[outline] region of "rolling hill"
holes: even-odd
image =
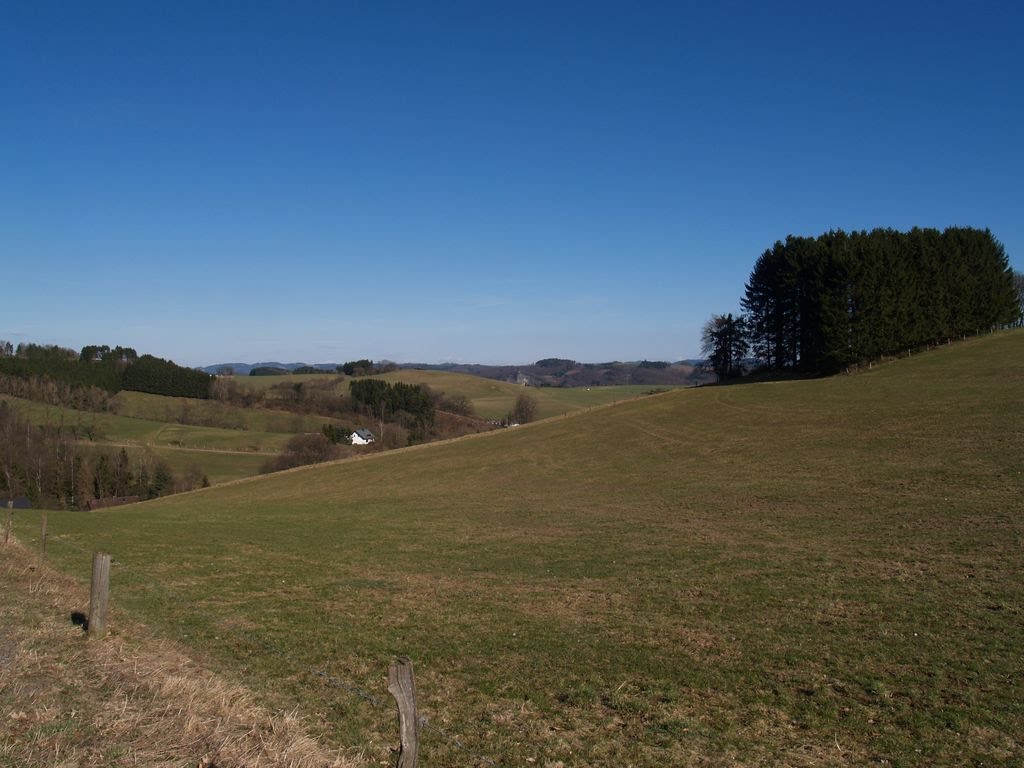
[[[469,400],[478,416],[488,419],[500,419],[510,412],[518,396],[525,393],[537,401],[539,418],[546,418],[641,396],[654,390],[667,390],[670,386],[658,387],[639,384],[592,387],[530,387],[464,373],[408,368],[368,377],[387,381],[391,383],[424,384],[449,396],[464,396]],[[283,383],[292,384],[310,381],[324,381],[324,376],[316,374],[294,374],[275,376],[241,377],[234,379],[239,386],[260,390],[265,390]],[[338,383],[338,392],[345,395],[348,390],[348,383],[354,379],[346,378]]]
[[[517,365],[492,365],[452,363],[432,364],[409,363],[388,365],[404,371],[430,371],[465,375],[508,383],[525,382],[537,387],[576,387],[617,386],[633,384],[650,386],[689,386],[714,381],[714,375],[701,369],[702,360],[686,360],[672,363],[647,361],[591,363],[582,363],[567,359],[550,358],[532,363]],[[264,362],[255,364],[235,363],[209,365],[198,369],[209,374],[219,374],[227,370],[237,377],[248,377],[252,370],[262,368],[293,372],[301,368],[316,368],[325,373],[333,373],[341,366],[331,363],[316,364]],[[288,380],[286,373],[277,379]]]
[[[817,380],[678,390],[510,430],[288,472],[91,515],[50,512],[51,556],[61,568],[86,577],[90,551],[103,548],[116,556],[113,603],[190,648],[200,660],[262,692],[264,704],[314,715],[326,745],[363,749],[367,762],[387,760],[395,719],[382,676],[394,654],[409,655],[416,664],[421,714],[428,718],[421,747],[424,765],[495,763],[575,766],[929,764],[996,764],[1022,758],[1024,705],[1019,686],[1024,570],[1021,566],[1024,430],[1024,332],[1014,331],[951,345],[854,375]],[[39,522],[31,513],[19,516],[15,531],[29,541]]]

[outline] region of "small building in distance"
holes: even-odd
[[[351,435],[351,445],[367,445],[375,442],[375,438],[372,432],[367,429],[356,429]]]

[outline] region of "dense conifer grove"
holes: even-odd
[[[383,417],[388,414],[410,431],[410,442],[418,442],[426,438],[427,431],[433,423],[435,415],[435,405],[429,389],[422,386],[397,382],[393,384],[377,379],[352,380],[349,385],[351,398],[366,415]]]
[[[112,394],[122,390],[138,391],[169,396],[209,399],[213,377],[203,372],[180,366],[172,362],[148,355],[138,356],[134,349],[121,347],[87,346],[79,352],[53,345],[19,344],[15,350],[9,342],[0,342],[0,373],[23,379],[34,377],[50,379],[54,382],[80,387],[94,387]]]
[[[179,366],[170,361],[148,355],[144,355],[125,369],[122,378],[123,389],[161,395],[204,399],[210,397],[212,377],[204,372]]]
[[[916,228],[904,233],[889,229],[855,232],[831,231],[816,238],[791,236],[762,253],[751,273],[742,302],[746,332],[752,355],[770,370],[794,370],[815,373],[833,373],[853,364],[1012,323],[1020,317],[1020,308],[1014,288],[1013,277],[1004,248],[987,229],[949,228],[943,231]]]

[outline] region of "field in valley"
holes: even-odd
[[[451,396],[462,395],[471,402],[477,415],[487,419],[501,419],[511,411],[518,396],[524,393],[534,398],[538,405],[538,418],[546,418],[575,412],[592,407],[639,397],[653,391],[666,391],[672,388],[667,386],[633,385],[582,387],[530,387],[459,373],[412,369],[403,369],[371,377],[385,380],[391,383],[423,384]],[[283,383],[300,383],[308,381],[323,381],[328,377],[318,374],[295,374],[291,375],[238,377],[234,380],[241,386],[264,389]],[[338,386],[339,393],[347,395],[350,378],[346,377]]]
[[[96,445],[123,448],[130,454],[147,452],[167,460],[173,471],[180,473],[197,470],[214,484],[256,475],[269,456],[279,454],[294,434],[319,432],[323,424],[337,424],[337,419],[260,407],[246,407],[209,400],[161,396],[124,390],[111,398],[112,412],[93,413],[0,395],[4,400],[38,424],[63,425],[89,437]],[[560,415],[599,405],[637,397],[652,390],[644,386],[565,389],[532,389],[462,374],[409,370],[383,375],[383,380],[429,385],[438,391],[467,397],[484,418],[500,419],[509,413],[518,395],[526,391],[538,401],[538,418]],[[315,374],[237,378],[239,386],[265,389],[280,383],[296,384],[338,379]],[[348,380],[338,382],[338,394],[348,394]]]
[[[97,442],[120,446],[179,448],[183,449],[275,453],[283,449],[291,435],[288,430],[272,431],[251,431],[238,428],[226,428],[174,423],[168,413],[158,418],[156,412],[150,418],[116,413],[98,413],[82,411],[0,395],[0,399],[4,400],[36,424],[73,428],[83,437]],[[180,398],[145,396],[172,404]],[[293,424],[302,427],[304,423],[301,418]],[[326,423],[329,419],[320,418],[316,423]]]
[[[75,429],[82,438],[99,447],[125,449],[129,454],[150,453],[166,460],[173,471],[180,473],[195,468],[213,484],[257,475],[267,458],[281,452],[292,435],[287,428],[318,430],[317,424],[328,423],[331,419],[296,416],[281,412],[262,412],[240,408],[231,409],[236,418],[253,427],[270,427],[265,431],[178,424],[169,420],[183,408],[188,409],[194,418],[212,414],[212,410],[199,401],[122,392],[115,399],[120,409],[118,413],[96,413],[76,410],[0,395],[1,399],[36,424]]]
[[[972,339],[846,377],[680,390],[520,428],[313,467],[97,513],[49,513],[51,561],[84,580],[94,548],[113,553],[112,604],[187,648],[198,661],[259,692],[266,707],[303,713],[328,747],[363,749],[367,763],[387,761],[397,733],[386,685],[386,665],[397,654],[415,661],[421,713],[430,720],[420,749],[423,766],[484,764],[570,766],[937,764],[1003,764],[1024,758],[1021,650],[1024,645],[1024,407],[1024,331]],[[38,531],[38,512],[18,512],[14,531],[27,544]],[[311,671],[333,675],[333,687]]]
[[[250,408],[222,403],[215,400],[202,400],[191,398],[168,397],[137,392],[122,391],[113,398],[118,415],[139,419],[188,424],[203,424],[231,430],[243,430],[255,433],[289,433],[318,432],[324,423],[334,423],[333,419],[321,416],[300,414],[287,411],[262,408]]]

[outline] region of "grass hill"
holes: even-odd
[[[247,408],[211,400],[203,400],[162,396],[136,392],[120,392],[112,400],[118,415],[142,419],[254,432],[293,434],[305,432],[318,432],[324,424],[336,422],[325,416],[296,414],[292,412],[261,408]]]
[[[485,418],[500,419],[511,411],[517,397],[524,393],[535,399],[538,405],[538,418],[546,418],[571,413],[588,408],[638,397],[655,389],[648,385],[625,385],[585,388],[528,387],[467,374],[409,369],[403,369],[377,377],[393,382],[401,381],[412,384],[427,384],[433,389],[444,392],[449,395],[464,395],[469,399],[478,415]]]
[[[545,387],[588,387],[636,384],[649,386],[689,386],[714,380],[714,376],[698,368],[699,361],[685,361],[674,363],[645,361],[629,362],[582,363],[568,359],[548,358],[524,365],[483,365],[475,364],[403,365],[402,368],[416,368],[466,374],[507,382],[519,382],[524,380],[532,386]]]
[[[593,363],[582,363],[567,359],[549,358],[534,363],[519,365],[489,365],[452,363],[434,364],[405,363],[397,366],[404,370],[419,370],[461,374],[505,382],[515,382],[525,378],[531,386],[574,387],[612,386],[634,384],[650,386],[689,386],[714,380],[714,376],[700,369],[701,360],[686,360],[673,363],[645,361]],[[324,363],[311,366],[303,363],[262,362],[253,364],[237,363],[209,365],[199,369],[207,374],[220,374],[226,370],[239,377],[248,376],[254,369],[277,370],[292,372],[302,369],[314,368],[331,373],[340,368],[338,364]],[[277,379],[292,381],[286,374]]]
[[[199,659],[263,693],[265,705],[316,714],[325,744],[364,747],[368,763],[386,760],[396,732],[383,676],[391,656],[404,653],[416,662],[421,714],[430,719],[421,748],[425,765],[473,764],[479,755],[507,765],[674,765],[1007,764],[1024,756],[1024,698],[1020,694],[1020,650],[1024,645],[1022,544],[1024,331],[972,339],[850,376],[817,380],[685,389],[506,431],[305,469],[93,514],[50,513],[51,556],[59,566],[86,577],[93,548],[115,553],[112,602],[190,647]],[[15,532],[27,542],[37,529],[38,518],[19,514]],[[341,685],[327,686],[309,670],[325,670]],[[382,704],[349,694],[355,688]]]
[[[268,458],[281,452],[292,435],[305,429],[316,430],[329,419],[314,419],[285,413],[252,411],[239,408],[229,409],[216,402],[123,392],[114,397],[119,413],[97,413],[72,409],[1,395],[1,399],[36,424],[72,428],[82,437],[99,446],[123,448],[130,454],[149,452],[167,461],[173,471],[180,473],[194,468],[214,483],[249,477],[259,473],[261,466]],[[180,417],[184,408],[197,419],[209,416],[226,418],[250,429],[216,427],[174,423],[172,419]]]
[[[525,393],[536,399],[538,406],[538,417],[543,418],[570,413],[591,407],[634,398],[655,390],[672,388],[638,384],[594,387],[529,387],[468,374],[416,369],[402,369],[369,377],[384,380],[390,383],[424,384],[449,396],[463,395],[471,402],[477,415],[489,419],[500,419],[511,411],[517,397]],[[294,374],[277,376],[236,377],[237,385],[260,390],[265,390],[282,383],[290,384],[323,380],[323,376],[316,374]],[[346,394],[351,379],[347,378],[339,384],[339,393]]]

